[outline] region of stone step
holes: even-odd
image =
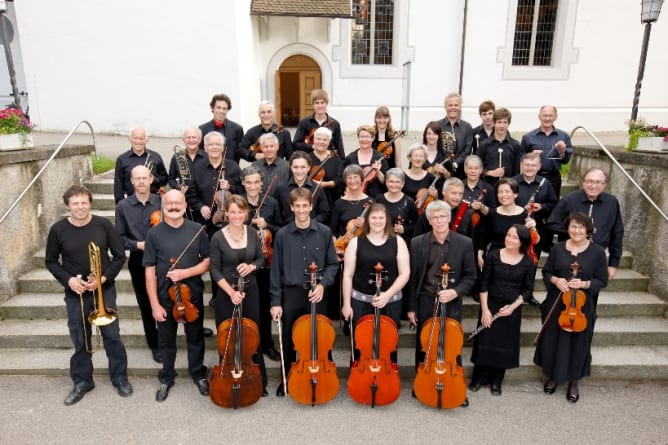
[[[630,269],[620,269],[614,279],[608,282],[608,285],[604,291],[612,291],[616,292],[623,291],[647,291],[649,284],[649,277],[643,275]],[[541,291],[545,291],[546,287],[542,278],[542,269],[539,269],[536,274],[536,278],[534,292],[540,295]]]
[[[668,320],[657,317],[625,317],[623,318],[600,318],[596,321],[594,344],[602,346],[623,345],[668,345]],[[54,320],[3,320],[0,324],[0,348],[67,348],[71,344],[66,322],[63,318]],[[146,346],[141,320],[121,318],[120,327],[123,340],[127,347],[141,348]],[[524,346],[531,345],[542,325],[539,317],[527,317],[522,321],[520,344]],[[399,331],[399,347],[412,347],[415,343],[415,332],[408,329],[408,322]],[[350,337],[343,335],[337,323],[335,323],[337,332],[335,349],[350,350]],[[462,322],[466,337],[476,327],[476,319],[466,317]],[[185,347],[185,335],[180,328],[177,340],[179,345]],[[216,349],[216,340],[207,340],[207,348]],[[205,326],[215,329],[215,322],[211,319],[206,319]]]
[[[95,193],[93,200],[93,204],[94,212],[96,213],[101,210],[111,210],[115,211],[116,205],[114,198],[113,191],[112,189],[112,193]]]
[[[114,173],[113,169],[100,175],[94,177],[88,180],[84,181],[84,186],[90,190],[94,195],[103,194],[109,194],[113,195]],[[95,196],[94,199],[95,202]]]
[[[592,378],[630,380],[668,380],[668,346],[592,346]],[[69,359],[72,353],[71,348],[63,349],[4,349],[0,355],[0,375],[69,375]],[[148,349],[127,348],[129,376],[156,376],[161,366],[152,360]],[[541,369],[533,364],[534,347],[522,347],[520,351],[520,364],[518,368],[507,371],[506,380],[533,380],[541,381],[543,377]],[[404,380],[411,382],[415,375],[413,350],[408,348],[399,348],[398,353],[398,362],[400,374]],[[341,382],[340,394],[346,394],[345,382],[349,373],[349,353],[335,349],[333,356]],[[108,375],[108,363],[104,353],[98,352],[92,355],[96,376]],[[186,352],[184,347],[178,348],[175,366],[180,376],[188,376]],[[279,362],[274,362],[265,358],[268,375],[272,380],[271,385],[277,384],[281,374]],[[461,353],[466,374],[470,376],[472,369],[470,361],[471,347],[465,347]],[[206,350],[204,364],[211,369],[218,362],[218,356],[214,350]],[[409,392],[405,391],[402,397],[410,397]]]
[[[597,309],[598,317],[610,317],[654,316],[662,317],[668,308],[668,304],[654,295],[644,292],[611,292],[605,291],[600,294]],[[66,319],[66,314],[62,291],[57,293],[26,293],[17,295],[0,306],[0,319]],[[117,309],[123,319],[140,319],[140,314],[134,293],[122,292],[117,295]],[[467,296],[463,301],[463,314],[464,318],[478,317],[479,304]],[[540,316],[538,307],[526,305],[522,309],[525,317],[536,317]],[[214,319],[214,310],[207,306],[205,310],[205,318]],[[544,293],[537,293],[536,297],[541,301],[544,297]]]

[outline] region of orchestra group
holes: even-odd
[[[129,250],[128,268],[152,359],[161,364],[156,401],[165,401],[176,378],[177,326],[184,325],[188,371],[200,394],[220,406],[236,408],[249,405],[268,395],[265,358],[280,362],[281,380],[275,393],[305,404],[325,404],[339,393],[339,380],[332,355],[336,333],[331,320],[346,320],[341,335],[350,336],[351,354],[347,390],[354,401],[372,406],[389,405],[399,397],[401,388],[397,358],[398,329],[403,325],[415,331],[415,372],[412,395],[426,405],[438,408],[468,407],[468,394],[488,384],[492,395],[501,395],[505,370],[519,367],[522,306],[526,303],[540,306],[542,320],[533,360],[545,374],[544,393],[551,394],[563,383],[568,402],[579,401],[579,380],[591,374],[591,347],[598,295],[618,271],[624,231],[617,199],[605,191],[608,175],[596,167],[584,172],[580,189],[561,198],[561,167],[572,159],[570,136],[555,127],[557,108],[547,104],[538,111],[539,126],[516,141],[509,130],[512,113],[488,100],[479,105],[481,123],[476,128],[460,118],[462,98],[453,92],[444,99],[445,117],[425,124],[422,142],[402,150],[402,132],[393,127],[388,107],[378,106],[371,124],[356,129],[358,147],[344,149],[340,123],[327,113],[328,95],[323,89],[311,92],[314,113],[301,120],[294,135],[274,121],[274,104],[264,100],[258,107],[259,124],[246,131],[226,117],[233,104],[227,94],[215,94],[209,105],[214,118],[198,127],[186,128],[167,167],[158,153],[148,149],[146,131],[134,128],[129,134],[130,149],[117,157],[114,182],[115,224],[91,213],[92,193],[82,186],[71,186],[62,196],[70,214],[50,228],[46,250],[46,267],[64,287],[69,331],[75,349],[69,364],[73,387],[64,404],[75,404],[94,388],[91,340],[93,326],[99,328],[109,363],[110,380],[122,397],[133,394],[127,374],[127,355],[119,331],[114,283]],[[465,338],[462,327],[463,299],[472,297],[479,305],[476,329]],[[534,297],[534,282],[541,252],[547,258],[541,273],[548,292],[542,303]],[[215,334],[218,360],[210,370],[204,363],[205,338]],[[204,326],[205,292],[215,312],[216,333]],[[462,347],[471,340],[473,375],[464,376]],[[271,328],[279,329],[276,343]]]

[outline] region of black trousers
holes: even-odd
[[[153,317],[152,310],[146,288],[145,273],[145,269],[142,265],[143,251],[131,251],[128,263],[128,268],[131,276],[131,280],[140,312],[146,340],[148,345],[151,350],[158,350],[158,335],[156,322]]]
[[[271,302],[269,290],[270,288],[270,283],[269,279],[270,275],[270,270],[267,266],[259,269],[256,273],[259,295],[259,316],[260,344],[261,350],[266,353],[271,349],[275,347],[272,335],[272,320],[270,312]]]

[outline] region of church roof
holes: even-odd
[[[258,15],[295,16],[302,17],[320,17],[343,18],[352,18],[352,9],[351,0],[251,0],[251,15]]]

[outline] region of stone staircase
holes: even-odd
[[[593,377],[621,379],[668,379],[668,326],[666,302],[647,292],[649,279],[632,270],[633,258],[625,252],[618,275],[600,295],[593,349]],[[68,375],[71,344],[67,328],[62,288],[44,267],[44,250],[35,255],[32,270],[19,279],[17,295],[0,306],[0,374]],[[152,361],[150,352],[145,343],[142,326],[128,271],[125,267],[116,280],[121,334],[128,352],[129,371],[131,375],[156,375],[159,365]],[[525,305],[522,325],[520,367],[507,373],[506,379],[541,379],[541,370],[532,363],[534,349],[532,342],[541,326],[538,308]],[[102,177],[90,181],[86,184],[94,194],[94,213],[113,219],[114,209],[112,190],[112,179]],[[407,379],[413,376],[414,334],[404,322],[399,334],[398,360],[401,374]],[[350,354],[350,338],[342,335],[339,323],[335,321],[337,336],[333,356],[339,367],[339,374],[346,377]],[[478,305],[469,297],[465,297],[463,326],[467,335],[475,327]],[[180,375],[187,375],[185,338],[181,328],[176,366]],[[205,365],[212,367],[217,359],[215,337],[206,341]],[[107,361],[105,353],[95,353],[94,358],[96,373],[106,373]],[[541,301],[545,295],[540,269],[537,274],[535,295]],[[270,377],[277,378],[281,375],[278,363],[266,360]],[[206,307],[205,327],[215,328],[212,308]],[[470,345],[466,343],[463,353],[464,365],[470,371]]]

